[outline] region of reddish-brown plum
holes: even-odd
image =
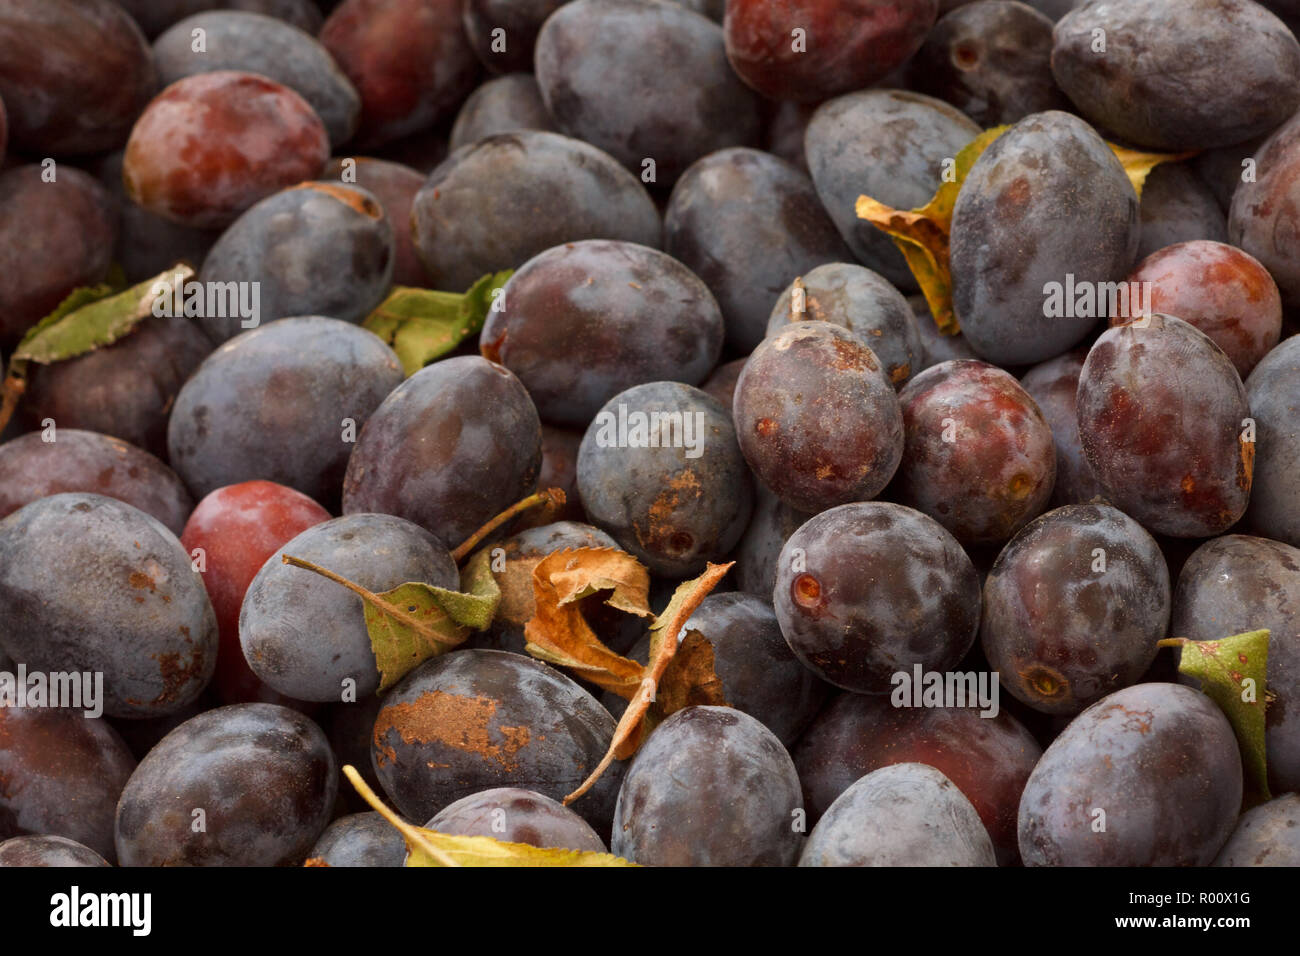
[[[414,247],[410,226],[412,203],[427,177],[411,167],[386,160],[358,157],[353,160],[349,157],[332,159],[322,177],[356,185],[372,194],[382,207],[393,228],[396,250],[392,280],[395,285],[424,287],[428,280]]]

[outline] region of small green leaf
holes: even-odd
[[[143,320],[152,315],[154,301],[172,295],[172,284],[178,276],[183,283],[195,274],[188,266],[180,265],[164,273],[121,292],[115,292],[111,283],[74,290],[56,310],[28,331],[12,356],[11,361],[33,361],[44,365],[71,359],[111,344],[127,335]]]
[[[1227,717],[1237,736],[1247,774],[1262,800],[1269,800],[1265,746],[1266,676],[1269,630],[1256,630],[1213,641],[1192,641],[1185,638],[1172,638],[1160,642],[1161,646],[1180,647],[1179,673],[1199,680],[1201,690],[1217,704]]]
[[[458,347],[465,339],[481,330],[492,305],[494,291],[504,286],[513,271],[507,270],[483,276],[464,294],[399,286],[364,320],[363,327],[376,334],[394,349],[408,377]]]

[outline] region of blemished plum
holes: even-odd
[[[536,79],[531,73],[510,73],[484,82],[466,99],[457,115],[450,133],[449,147],[454,150],[489,136],[521,130],[556,131],[556,126],[548,111]]]
[[[1259,4],[1246,0],[1128,0],[1122,3],[1092,2],[1065,15],[1054,27],[1051,63],[1056,82],[1086,117],[1136,145],[1167,151],[1210,148],[1238,142],[1272,129],[1292,115],[1300,105],[1300,45],[1283,22]],[[1095,47],[1097,31],[1103,31],[1106,52],[1100,56]],[[1209,48],[1223,52],[1210,60],[1201,54]],[[1238,79],[1225,84],[1225,75]]]
[[[537,412],[523,385],[510,370],[477,356],[457,356],[426,367],[395,388],[367,421],[349,458],[343,491],[343,513],[373,512],[397,515],[419,524],[453,549],[501,511],[535,491],[541,459],[541,428]]]
[[[517,267],[539,253],[563,243],[587,239],[617,239],[657,248],[660,243],[660,217],[641,182],[606,153],[580,141],[538,129],[491,135],[456,151],[434,170],[413,203],[411,219],[415,246],[434,288],[461,292],[486,273]]]
[[[1287,793],[1245,812],[1214,862],[1217,867],[1267,866],[1300,867],[1300,793]]]
[[[41,835],[17,837],[0,842],[0,867],[106,867],[111,865],[100,854],[80,843],[60,836]]]
[[[916,319],[916,327],[921,340],[923,357],[918,368],[913,370],[914,374],[946,361],[957,359],[971,359],[978,360],[979,356],[972,350],[960,334],[946,335],[939,332],[928,304],[922,294],[907,297]]]
[[[339,769],[323,732],[311,719],[282,706],[259,703],[223,706],[196,716],[168,734],[141,762],[125,786],[117,810],[115,832],[118,860],[122,866],[268,866],[301,864],[329,822],[339,785]],[[194,826],[199,809],[203,812],[204,827]]]
[[[57,169],[54,183],[43,181],[43,166],[25,165],[0,172],[0,269],[7,278],[0,286],[0,346],[15,343],[32,326],[51,311],[75,288],[95,284],[107,277],[118,232],[117,215],[112,195],[88,174],[66,165]]]
[[[1146,178],[1140,200],[1141,236],[1137,254],[1139,260],[1175,244],[1199,241],[1227,242],[1226,217],[1212,192],[1189,167],[1181,164],[1162,164],[1151,171]]]
[[[568,0],[465,0],[462,15],[465,32],[478,59],[495,74],[531,70],[538,33],[546,19]]]
[[[382,145],[430,127],[451,114],[473,87],[480,67],[461,24],[460,0],[344,0],[331,13],[319,32],[319,39],[352,82],[361,96],[362,114],[354,142],[363,149]]]
[[[992,717],[981,716],[981,710],[973,699],[966,707],[894,707],[889,696],[845,693],[835,698],[815,719],[794,748],[793,755],[802,783],[805,809],[814,824],[843,792],[861,777],[883,767],[899,763],[922,763],[933,767],[953,781],[977,811],[992,841],[999,862],[1006,866],[1018,861],[1017,814],[1021,793],[1043,750],[1031,734],[1005,708]]]
[[[979,621],[979,575],[958,542],[938,522],[912,509],[883,501],[841,505],[814,516],[787,539],[779,558],[773,600],[782,633],[797,657],[822,678],[843,688],[861,693],[888,693],[894,674],[920,665],[924,670],[947,671],[959,663],[974,642]]]
[[[0,521],[0,619],[8,623],[2,638],[10,655],[34,670],[103,672],[103,712],[115,717],[155,717],[177,710],[198,697],[213,675],[217,648],[217,621],[201,579],[176,537],[154,518],[120,501],[95,494],[63,493],[35,501]]]
[[[1234,828],[1242,801],[1242,763],[1233,729],[1224,715],[1204,694],[1179,684],[1147,683],[1128,687],[1098,701],[1073,720],[1049,746],[1025,786],[1019,809],[1019,845],[1025,866],[1203,866],[1211,863]]]
[[[559,671],[524,656],[494,650],[462,649],[425,662],[407,675],[385,697],[373,730],[372,758],[383,788],[401,812],[413,820],[426,820],[463,797],[494,787],[523,787],[560,801],[584,782],[608,750],[615,727],[614,719],[592,696]],[[571,805],[597,832],[607,832],[622,774],[620,764],[613,764],[589,791]]]
[[[346,815],[335,820],[329,825],[308,854],[308,859],[321,859],[330,867],[402,867],[407,855],[407,848],[403,834],[378,813],[371,811]]]
[[[607,152],[645,181],[669,186],[698,158],[722,148],[757,145],[760,132],[759,99],[732,71],[726,62],[722,29],[708,18],[672,3],[646,3],[641,0],[571,0],[547,19],[537,38],[534,70],[546,106],[560,131],[582,139]]]
[[[1255,446],[1246,421],[1250,413],[1245,389],[1228,356],[1202,332],[1181,319],[1156,313],[1150,319],[1110,328],[1095,341],[1081,370],[1077,396],[1078,423],[1085,457],[1109,501],[1154,532],[1177,537],[1206,537],[1223,532],[1244,514],[1250,494]]]
[[[926,205],[941,184],[943,164],[980,133],[980,127],[958,109],[938,99],[903,90],[863,90],[839,97],[820,106],[808,122],[804,140],[808,168],[819,198],[858,262],[877,272],[903,291],[914,291],[918,286],[900,251],[888,235],[855,214],[856,199],[864,194],[896,209],[911,209]]]
[[[6,782],[0,789],[0,841],[26,834],[64,837],[79,842],[110,861],[116,858],[113,842],[113,819],[118,798],[137,762],[117,732],[104,720],[83,716],[93,710],[83,696],[82,709],[0,706],[0,779]]]
[[[126,140],[132,124],[156,90],[156,75],[148,45],[137,26],[118,4],[107,0],[8,0],[0,14],[0,91],[7,108],[13,148],[39,156],[94,153],[119,148]]]
[[[1107,504],[1069,505],[1038,517],[1015,536],[998,556],[985,583],[981,635],[982,648],[1005,689],[1032,708],[1048,713],[1077,713],[1103,696],[1139,681],[1155,659],[1159,640],[1165,638],[1170,616],[1171,588],[1167,566],[1158,544],[1135,520]]]
[[[1007,0],[989,0],[961,6],[942,16],[906,68],[912,89],[944,100],[959,108],[984,128],[1013,123],[1032,113],[1068,108],[1068,101],[1058,88],[1051,71],[1052,20],[1026,4]]]
[[[167,430],[171,411],[184,384],[212,351],[212,344],[198,324],[187,318],[145,318],[130,334],[112,344],[72,359],[46,366],[32,365],[29,369],[27,391],[19,407],[21,420],[30,430],[42,429],[47,419],[52,419],[57,427],[100,432],[135,445],[163,459],[167,454]]]
[[[1293,336],[1271,351],[1255,368],[1245,383],[1252,415],[1256,423],[1257,448],[1251,498],[1247,512],[1247,521],[1260,533],[1300,548],[1300,338]]]
[[[606,240],[589,240],[550,248],[519,267],[506,285],[500,311],[489,311],[480,339],[483,356],[512,370],[528,391],[543,421],[583,429],[610,397],[645,382],[676,381],[698,385],[718,361],[723,341],[723,320],[715,298],[701,280],[678,261],[660,251],[632,243]]]
[[[740,449],[759,481],[790,507],[810,513],[876,496],[888,485],[904,453],[904,430],[899,401],[885,367],[862,335],[826,321],[798,321],[763,341],[751,355],[737,383],[732,413]]]
[[[664,219],[664,249],[702,278],[717,298],[726,323],[727,343],[739,353],[748,353],[763,339],[774,301],[795,278],[821,264],[848,260],[852,257],[820,203],[808,177],[786,161],[752,148],[721,149],[697,161],[679,178],[671,193]]]
[[[203,11],[220,8],[265,14],[289,23],[313,35],[317,32],[323,21],[320,7],[311,0],[117,0],[133,17],[147,36],[153,38],[181,19]]]
[[[279,692],[299,700],[326,702],[346,700],[351,690],[358,699],[378,691],[380,677],[364,615],[364,603],[357,594],[310,571],[283,563],[283,555],[303,559],[376,593],[417,581],[457,591],[460,576],[445,546],[428,531],[398,517],[376,514],[351,514],[311,526],[281,545],[265,562],[247,587],[238,620],[239,641],[246,661],[259,679]]]
[[[524,844],[540,848],[551,848],[604,853],[606,848],[596,831],[576,812],[551,798],[527,789],[503,787],[485,790],[462,798],[445,807],[424,825],[426,829],[457,836],[483,836],[509,843]]]
[[[1279,341],[1282,325],[1282,303],[1276,283],[1259,261],[1240,249],[1217,241],[1187,241],[1163,247],[1140,261],[1125,282],[1142,284],[1142,299],[1151,311],[1178,317],[1199,329],[1227,354],[1243,381],[1255,366]],[[1140,317],[1131,295],[1126,309],[1110,319],[1113,326]]]
[[[379,201],[363,188],[335,183],[305,182],[275,194],[256,204],[227,229],[206,257],[198,279],[210,288],[228,288],[236,282],[242,290],[257,282],[254,320],[316,315],[359,324],[388,295],[396,262],[396,230]],[[228,306],[219,316],[204,316],[203,327],[216,342],[226,341],[245,328],[245,319]]]
[[[47,442],[39,432],[26,434],[0,445],[0,519],[41,497],[68,492],[89,492],[121,500],[155,518],[174,534],[180,534],[195,504],[178,476],[158,458],[127,442],[98,433],[62,427],[56,430],[55,441]]]
[[[1300,252],[1296,239],[1300,226],[1300,117],[1293,117],[1275,131],[1249,156],[1254,162],[1250,182],[1245,179],[1246,170],[1239,162],[1235,169],[1234,186],[1228,220],[1228,242],[1254,257],[1266,268],[1279,287],[1285,305],[1292,307],[1300,304]]]
[[[1268,692],[1274,697],[1265,708],[1266,730],[1266,761],[1274,793],[1300,789],[1300,716],[1296,715],[1300,694],[1300,601],[1300,549],[1265,538],[1234,534],[1220,537],[1201,545],[1184,564],[1174,592],[1171,634],[1200,641],[1215,640],[1264,627],[1270,631],[1266,679]]]
[[[737,590],[770,599],[775,584],[778,559],[786,539],[812,516],[789,507],[767,489],[758,484],[752,517],[742,538],[730,556],[737,563],[731,574]]]
[[[792,761],[777,737],[755,718],[729,707],[691,706],[676,712],[653,731],[632,760],[618,794],[611,845],[612,853],[646,866],[792,866],[797,860],[805,839],[795,827],[800,805],[799,780]]]
[[[321,179],[353,183],[370,193],[380,203],[394,232],[395,254],[392,284],[413,287],[423,287],[428,280],[416,254],[410,228],[410,211],[415,196],[424,184],[426,176],[411,167],[391,161],[361,157],[331,159]]]
[[[783,292],[772,310],[766,333],[771,336],[793,322],[808,320],[828,321],[858,334],[878,357],[892,383],[899,389],[920,367],[922,356],[922,344],[911,306],[899,291],[881,275],[859,265],[847,263],[821,265],[801,277],[803,289],[802,312],[795,309],[793,284]]]
[[[727,0],[724,23],[727,58],[741,79],[768,98],[814,102],[875,84],[918,51],[938,14],[939,0]]]
[[[231,70],[260,74],[297,92],[318,114],[334,146],[347,141],[355,130],[360,117],[361,103],[359,94],[328,53],[310,34],[278,19],[253,12],[211,10],[178,21],[154,41],[153,54],[162,84],[168,85],[188,76],[222,70]],[[204,50],[194,50],[194,30],[204,30]]]
[[[177,395],[168,428],[169,459],[195,496],[202,497],[217,488],[247,480],[265,479],[289,486],[332,508],[337,503],[350,456],[368,418],[403,380],[402,365],[391,349],[372,333],[346,322],[314,315],[279,320],[239,335],[216,350],[194,373]]]
[[[749,520],[752,504],[752,482],[729,415],[717,401],[693,386],[674,382],[654,382],[636,386],[612,397],[590,423],[579,450],[577,475],[580,497],[591,522],[611,535],[623,548],[643,562],[655,575],[683,577],[702,572],[706,561],[718,561],[737,543]]]
[[[1009,373],[981,361],[955,360],[933,366],[912,379],[899,395],[905,429],[905,447],[894,485],[899,501],[934,518],[964,544],[994,544],[1005,541],[1046,508],[1056,477],[1056,456],[1051,428],[1033,399]]]
[[[1080,342],[1096,324],[1099,312],[1055,299],[1050,290],[1071,283],[1079,289],[1121,280],[1132,267],[1140,239],[1139,202],[1119,160],[1097,132],[1076,116],[1058,110],[1029,115],[995,140],[975,162],[961,188],[953,210],[950,239],[953,306],[966,341],[984,359],[1002,364],[1034,363],[1057,356]]]
[[[941,866],[988,867],[997,865],[993,844],[974,806],[949,779],[933,767],[918,763],[901,763],[881,768],[861,778],[836,798],[813,829],[799,861],[800,866],[844,867]]]
[[[170,85],[151,101],[131,131],[124,156],[123,179],[130,198],[149,212],[193,228],[224,228],[261,200],[286,187],[318,176],[329,158],[329,138],[324,125],[310,104],[293,90],[262,75],[236,71],[219,71],[188,76]]]
[[[306,529],[331,519],[329,512],[311,498],[284,485],[258,479],[216,489],[202,499],[189,517],[179,540],[190,555],[203,554],[202,578],[216,615],[219,632],[219,647],[214,683],[221,703],[282,702],[255,676],[244,658],[239,639],[239,615],[245,594],[260,568],[280,547]]]
[[[1051,507],[1087,503],[1102,492],[1083,454],[1079,433],[1076,399],[1078,381],[1086,356],[1086,350],[1077,349],[1033,366],[1020,380],[1020,384],[1037,405],[1051,429],[1056,451],[1056,477],[1049,503]]]

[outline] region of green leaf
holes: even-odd
[[[458,347],[465,339],[481,330],[492,305],[494,291],[503,287],[512,274],[511,269],[483,276],[464,294],[399,286],[364,320],[363,327],[376,334],[394,349],[408,377]]]
[[[11,360],[49,364],[74,358],[111,344],[127,335],[143,320],[152,315],[154,302],[161,297],[171,297],[173,283],[178,275],[183,283],[194,275],[189,266],[179,265],[170,270],[116,294],[111,283],[74,290],[56,310],[29,330],[19,344]]]
[[[1174,638],[1161,641],[1159,645],[1180,647],[1179,673],[1199,680],[1201,690],[1218,705],[1230,722],[1238,739],[1247,775],[1262,801],[1269,800],[1265,746],[1266,676],[1269,630],[1256,630],[1213,641],[1192,641],[1185,638]]]

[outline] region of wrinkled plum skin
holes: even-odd
[[[956,359],[933,367],[913,378],[900,394],[907,443],[895,484],[899,501],[932,516],[965,545],[1004,542],[1047,506],[1056,477],[1056,456],[1051,428],[1030,395],[1008,373],[983,362]]]
[[[829,321],[798,321],[761,343],[751,356],[737,383],[732,413],[741,450],[758,479],[791,508],[814,513],[834,506],[873,498],[883,490],[898,467],[904,449],[903,418],[893,384],[865,338]]]
[[[202,548],[205,565],[201,573],[219,625],[219,648],[214,683],[222,703],[266,702],[284,703],[251,672],[239,643],[239,614],[246,591],[261,567],[282,545],[308,528],[329,520],[330,514],[314,500],[286,486],[258,480],[218,488],[202,499],[185,525],[180,541],[189,555]]]
[[[133,17],[147,36],[153,38],[178,21],[188,16],[210,9],[219,8],[259,13],[285,21],[313,35],[319,30],[323,20],[320,8],[311,0],[116,0]]]
[[[711,154],[693,164],[675,184],[664,217],[664,249],[702,278],[717,298],[727,327],[727,343],[742,354],[750,351],[763,339],[774,300],[796,277],[823,263],[851,260],[851,255],[818,201],[812,183],[797,168],[772,155],[748,148],[728,148]]]
[[[1090,120],[1138,146],[1169,151],[1202,149],[1231,144],[1271,130],[1292,115],[1300,104],[1300,44],[1283,23],[1259,5],[1235,0],[1125,0],[1124,4],[1090,3],[1065,15],[1054,27],[1051,67],[1058,84]],[[1105,31],[1106,54],[1093,52],[1095,30]],[[1212,61],[1203,55],[1206,49],[1221,51]],[[1237,78],[1225,84],[1224,76]]]
[[[1228,222],[1228,242],[1256,258],[1268,271],[1279,287],[1285,305],[1292,307],[1300,304],[1300,244],[1295,240],[1300,226],[1300,136],[1300,118],[1293,118],[1276,130],[1253,154],[1256,172],[1254,182],[1241,181],[1243,170],[1240,164],[1235,168],[1236,184],[1232,197]]]
[[[1213,193],[1188,167],[1180,164],[1163,164],[1150,172],[1144,184],[1140,202],[1141,237],[1137,255],[1139,261],[1171,245],[1196,241],[1227,242],[1226,218]]]
[[[163,86],[193,74],[222,70],[234,70],[260,74],[295,91],[312,106],[325,126],[331,143],[335,145],[348,141],[355,129],[360,115],[360,97],[322,45],[301,30],[272,18],[243,12],[207,11],[174,24],[154,42],[153,52]],[[202,52],[193,51],[192,30],[201,29],[206,32],[206,49]]]
[[[974,806],[948,778],[933,767],[918,763],[903,763],[884,767],[858,780],[836,799],[813,830],[798,864],[802,866],[949,866],[990,867],[998,865],[994,846]]]
[[[578,488],[584,508],[590,519],[657,575],[680,578],[701,572],[706,561],[721,559],[740,539],[752,509],[752,481],[738,446],[732,420],[718,402],[696,388],[675,382],[652,382],[614,395],[588,427],[578,453]],[[652,423],[646,431],[648,441],[676,442],[676,447],[617,447],[620,404],[627,407],[630,442],[634,414],[639,413]],[[683,426],[659,425],[652,416],[681,414]],[[696,448],[686,447],[688,437]]]
[[[617,239],[657,248],[660,243],[660,216],[639,180],[606,154],[582,142],[546,131],[525,130],[490,136],[457,150],[434,170],[412,205],[412,227],[415,245],[433,288],[462,292],[485,273],[519,267],[530,258],[556,245],[586,239]]]
[[[507,369],[474,355],[442,360],[414,374],[394,390],[367,421],[349,458],[343,493],[343,513],[374,512],[396,515],[418,523],[453,549],[494,516],[535,490],[541,458],[541,427],[535,408],[521,382]]]
[[[0,17],[0,93],[6,105],[12,147],[39,156],[94,153],[118,148],[124,143],[137,116],[157,89],[156,74],[150,51],[137,26],[116,3],[105,0],[8,0]]]
[[[431,126],[450,114],[473,87],[480,67],[461,26],[459,0],[344,0],[330,15],[319,32],[319,42],[329,51],[360,94],[363,113],[354,140],[359,147],[374,148]]]
[[[395,254],[392,283],[396,285],[421,287],[428,281],[415,250],[409,227],[411,206],[416,194],[423,187],[426,177],[416,170],[403,164],[377,159],[358,157],[345,174],[345,158],[332,159],[322,176],[323,180],[345,181],[344,176],[355,180],[355,184],[375,197],[380,204],[394,232]]]
[[[316,316],[282,319],[235,337],[212,354],[181,389],[170,418],[168,440],[171,463],[197,497],[241,480],[264,479],[287,485],[332,508],[338,501],[342,482],[354,444],[344,432],[347,419],[354,423],[353,438],[362,431],[367,420],[404,378],[397,356],[376,335],[345,322]]]
[[[1139,681],[1154,660],[1169,623],[1171,600],[1169,573],[1157,542],[1135,521],[1109,505],[1071,505],[1045,514],[1025,527],[998,556],[985,584],[980,640],[991,667],[1001,674],[1000,685],[1033,708],[1049,713],[1077,713],[1101,697]]]
[[[1038,406],[1051,429],[1056,450],[1056,476],[1049,507],[1086,503],[1102,492],[1083,454],[1079,434],[1076,400],[1078,381],[1087,353],[1081,348],[1034,366],[1020,379],[1020,384]]]
[[[124,155],[123,178],[129,197],[148,211],[180,224],[196,228],[222,228],[232,223],[247,209],[278,190],[319,175],[329,157],[328,132],[311,106],[298,93],[263,76],[235,71],[220,71],[189,76],[174,83],[152,100],[132,130]]]
[[[59,426],[54,443],[44,441],[40,433],[28,433],[0,446],[0,519],[41,497],[67,492],[88,492],[118,499],[150,515],[179,536],[195,504],[177,475],[158,458],[124,441],[97,433]]]
[[[529,73],[512,73],[489,80],[478,87],[465,101],[457,115],[450,134],[450,148],[454,150],[492,135],[523,130],[555,131],[555,124],[547,109],[535,77]]]
[[[702,281],[675,259],[659,251],[632,243],[593,239],[559,246],[540,254],[521,266],[506,284],[501,311],[489,311],[481,336],[483,356],[512,370],[527,389],[543,421],[584,429],[599,409],[617,393],[646,382],[677,381],[697,385],[715,365],[723,345],[723,321],[716,300]]]
[[[865,774],[895,763],[920,762],[934,767],[950,778],[974,805],[992,839],[999,862],[1006,866],[1019,860],[1015,823],[1021,792],[1042,751],[1030,733],[1005,709],[994,718],[982,718],[978,706],[962,708],[896,708],[886,695],[840,694],[816,717],[793,751],[803,788],[804,806],[814,823],[841,793]]]
[[[1030,776],[1021,800],[1018,825],[1020,850],[1026,866],[1208,866],[1234,828],[1242,799],[1242,761],[1233,732],[1225,716],[1205,695],[1178,684],[1153,683],[1131,686],[1100,700],[1074,719],[1048,748]],[[1095,807],[1105,811],[1106,831],[1094,832]]]
[[[609,747],[616,724],[611,716],[592,696],[563,674],[528,657],[494,650],[459,650],[425,662],[407,675],[384,698],[372,735],[372,759],[386,794],[408,818],[425,821],[458,799],[491,787],[509,786],[530,789],[559,801],[574,790],[591,774]],[[598,832],[607,832],[623,770],[616,761],[590,790],[570,806]]]
[[[55,183],[43,183],[41,166],[27,165],[0,172],[0,269],[6,277],[0,288],[0,347],[15,343],[27,329],[49,313],[76,287],[96,284],[107,276],[118,231],[115,206],[111,194],[86,173],[66,165],[58,168]]]
[[[993,0],[966,6],[942,16],[906,69],[911,85],[916,91],[951,102],[984,128],[1014,123],[1032,113],[1068,108],[1068,101],[1060,91],[1051,73],[1052,21],[1041,13],[1020,3]]]
[[[104,867],[111,866],[101,855],[80,843],[57,836],[24,836],[0,841],[0,868],[15,867]]]
[[[1178,317],[1199,329],[1226,353],[1243,381],[1257,364],[1279,341],[1282,325],[1282,304],[1277,286],[1265,268],[1250,255],[1235,247],[1212,241],[1188,241],[1163,248],[1139,262],[1125,282],[1149,283],[1151,311]],[[1129,312],[1111,318],[1112,326],[1128,321],[1128,315],[1137,312],[1130,301]]]
[[[1228,357],[1203,333],[1180,319],[1155,313],[1145,329],[1133,324],[1108,329],[1093,345],[1081,372],[1077,396],[1078,422],[1083,450],[1093,473],[1109,500],[1152,531],[1176,537],[1205,537],[1223,532],[1244,514],[1250,493],[1254,445],[1241,440],[1250,413],[1244,388]],[[1197,421],[1198,427],[1189,433],[1182,425]]]
[[[803,320],[828,321],[857,333],[879,358],[894,386],[899,389],[919,368],[922,358],[922,343],[913,311],[901,293],[880,275],[860,266],[846,263],[821,265],[801,277],[804,290],[804,309],[802,313],[793,312],[793,285],[782,293],[771,313],[766,332],[771,336],[793,322]]]
[[[405,864],[407,849],[403,835],[376,811],[351,814],[338,818],[329,825],[308,854],[309,859],[320,859],[332,867],[399,867]]]
[[[876,227],[856,216],[855,203],[863,193],[895,209],[913,209],[927,204],[940,184],[944,159],[951,158],[982,131],[976,123],[947,103],[916,93],[898,90],[864,90],[839,97],[820,106],[808,123],[805,138],[807,164],[819,198],[858,262],[879,273],[904,292],[916,289],[917,284],[894,242]]]
[[[1300,793],[1287,793],[1245,812],[1213,864],[1220,867],[1261,866],[1300,866]]]
[[[464,29],[476,56],[491,72],[500,73],[531,70],[538,33],[546,19],[568,0],[466,0],[462,13]],[[493,49],[493,31],[500,28],[505,31],[505,51]]]
[[[756,489],[755,505],[751,519],[742,538],[729,557],[737,563],[730,575],[739,591],[770,599],[774,588],[779,555],[786,540],[813,515],[790,508],[760,484]]]
[[[1291,337],[1270,353],[1257,366],[1245,383],[1252,415],[1256,422],[1257,448],[1251,498],[1246,518],[1258,532],[1300,548],[1300,338]]]
[[[19,417],[30,430],[42,429],[45,419],[53,419],[58,426],[99,432],[126,441],[164,459],[167,455],[167,431],[172,409],[184,384],[212,351],[212,344],[199,326],[189,318],[147,318],[130,334],[110,345],[70,360],[32,369]]]
[[[77,841],[110,861],[116,860],[113,842],[113,820],[118,798],[137,762],[118,733],[105,720],[86,718],[81,710],[8,706],[0,708],[0,779],[6,782],[0,789],[0,842],[24,834],[49,834]]]
[[[328,823],[339,786],[339,769],[323,732],[309,718],[281,706],[259,703],[230,705],[205,712],[172,731],[141,762],[124,789],[116,814],[116,843],[119,860],[123,866],[267,866],[300,864]],[[204,808],[207,832],[194,832],[190,808]]]
[[[1266,679],[1268,691],[1277,697],[1266,708],[1266,759],[1273,793],[1300,789],[1300,714],[1296,713],[1300,700],[1300,549],[1264,538],[1233,534],[1207,542],[1194,552],[1181,571],[1174,595],[1171,634],[1197,640],[1214,640],[1256,629],[1270,629]]]
[[[803,663],[824,679],[843,688],[863,693],[888,693],[893,673],[921,664],[926,670],[947,670],[959,662],[974,642],[979,616],[979,579],[974,567],[955,539],[931,518],[898,504],[870,502],[843,505],[815,515],[786,541],[778,562],[773,604],[786,641]]]
[[[618,795],[610,851],[645,866],[793,866],[805,840],[792,826],[800,801],[799,780],[790,757],[778,739],[756,719],[731,708],[697,705],[677,711],[653,731],[634,756]]]
[[[324,702],[345,700],[350,686],[360,698],[377,692],[380,680],[360,596],[310,571],[283,563],[283,556],[291,555],[331,571],[377,594],[406,582],[418,581],[455,591],[460,576],[446,548],[432,534],[407,521],[387,515],[353,514],[313,525],[281,545],[256,572],[241,605],[238,624],[239,640],[245,659],[258,678],[277,691],[297,699]]]
[[[844,3],[812,0],[727,0],[724,22],[727,58],[744,82],[771,99],[794,99],[812,103],[876,83],[917,52],[938,15],[939,0],[848,0]],[[805,31],[806,49],[794,50],[791,30],[798,27]]]
[[[0,620],[12,623],[3,637],[9,654],[35,671],[103,671],[103,711],[110,716],[148,718],[178,710],[199,696],[214,672],[217,648],[217,621],[201,580],[176,537],[153,518],[122,502],[95,494],[67,493],[39,499],[0,521]]]
[[[278,193],[253,206],[224,233],[206,257],[198,279],[205,283],[258,282],[260,317],[265,323],[288,316],[318,315],[358,324],[384,299],[390,288],[396,261],[395,226],[376,197],[359,187],[332,183],[303,183]],[[240,317],[206,317],[202,324],[214,341],[222,342],[245,330]]]
[[[546,796],[526,789],[503,787],[468,795],[447,806],[424,825],[426,829],[458,836],[483,836],[510,843],[519,843],[541,848],[554,848],[603,853],[607,848],[594,829],[573,810]]]
[[[535,54],[535,74],[547,107],[559,129],[604,150],[636,174],[643,175],[645,159],[654,160],[654,183],[672,184],[693,161],[722,148],[757,145],[760,133],[759,100],[726,65],[722,29],[705,17],[670,3],[649,5],[639,0],[572,0],[548,19],[539,34]]]
[[[951,229],[951,260],[953,305],[967,343],[986,360],[1006,364],[1038,362],[1059,355],[1082,340],[1096,323],[1094,316],[1047,316],[1047,284],[1064,284],[1069,273],[1077,283],[1119,282],[1131,267],[1140,241],[1139,201],[1117,157],[1094,130],[1073,114],[1052,111],[1031,115],[997,138],[973,165],[955,203]]]

